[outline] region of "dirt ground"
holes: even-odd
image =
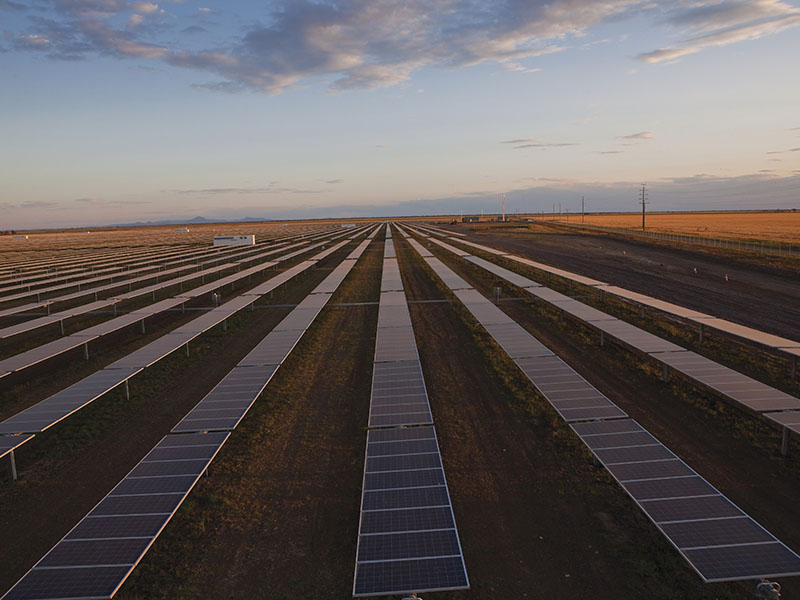
[[[591,598],[601,600],[750,598],[752,582],[705,585],[603,470],[592,466],[586,452],[522,375],[434,281],[404,241],[396,244],[472,591],[423,595],[442,599]],[[121,598],[260,598],[275,599],[348,598],[351,594],[372,367],[382,242],[372,245],[229,440],[188,499],[117,596]],[[0,544],[0,589],[6,589],[99,500],[288,310],[266,309],[244,314],[240,324],[214,340],[217,352],[199,350],[189,365],[178,356],[134,396],[137,402],[107,415],[103,399],[77,418],[83,428],[101,428],[87,446],[68,449],[61,458],[52,448],[69,443],[70,433],[57,426],[39,441],[38,462],[25,463],[25,447],[20,450],[21,482],[0,486],[0,523],[5,539],[25,539],[24,545]],[[783,459],[777,460],[721,425],[715,410],[702,410],[630,363],[630,357],[610,347],[602,349],[561,322],[523,302],[507,302],[503,308],[793,549],[800,549],[800,521],[797,510],[800,482]],[[630,264],[620,261],[621,247],[604,252],[576,241],[538,240],[528,255],[547,263],[543,251],[555,259],[565,247],[591,276],[606,278],[593,264],[595,256],[605,272],[623,277],[628,267],[657,282],[653,255],[645,253]],[[320,268],[272,302],[297,302],[329,271]],[[445,253],[436,253],[477,287],[484,289],[490,283]],[[480,235],[473,238],[491,245],[518,244],[520,254],[528,243]],[[770,273],[785,297],[800,297],[793,283]],[[786,598],[800,594],[800,581],[783,579]],[[745,316],[749,311],[730,300],[730,310]],[[742,288],[739,303],[755,295]],[[666,294],[676,283],[662,282]],[[691,260],[688,252],[673,260]]]

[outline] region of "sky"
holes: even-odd
[[[637,211],[644,183],[650,210],[800,208],[800,0],[675,0],[668,2],[624,0],[405,0],[254,1],[0,0],[0,229],[46,228],[193,218],[294,218],[497,212],[504,192],[508,212],[580,211],[582,195],[587,211]]]

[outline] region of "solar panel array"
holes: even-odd
[[[713,390],[742,407],[762,414],[770,421],[784,427],[784,431],[796,431],[791,423],[800,416],[800,399],[765,384],[653,334],[549,288],[540,286],[519,286],[519,275],[484,260],[469,256],[463,256],[463,251],[460,256],[524,289],[529,293],[577,319],[590,325],[601,332],[601,340],[608,336],[629,347],[646,354],[665,368],[665,377],[669,369],[674,369],[692,380]],[[535,265],[539,268],[545,265],[510,255],[504,257],[523,263]],[[767,334],[762,334],[761,344],[779,343]],[[798,416],[782,416],[776,411],[798,411]],[[639,301],[646,296],[630,292],[626,297]],[[684,309],[671,311],[687,317],[694,311]],[[595,279],[588,283],[580,276],[574,276],[573,281],[595,285]],[[430,240],[449,251],[453,247],[437,240]],[[549,272],[560,275],[566,272],[548,267]],[[484,246],[469,244],[485,250]],[[786,437],[783,451],[786,452]]]
[[[0,361],[0,378],[42,362],[81,346],[98,337],[112,333],[148,317],[171,309],[181,305],[188,299],[199,297],[227,285],[231,285],[270,268],[281,262],[325,244],[327,242],[319,242],[312,245],[298,244],[294,246],[304,246],[293,252],[276,257],[271,261],[264,262],[192,289],[148,306],[114,318],[92,327],[42,345]],[[249,295],[261,296],[297,273],[293,272],[289,275],[283,273],[248,292]],[[272,256],[278,251],[272,249],[261,254],[260,258]],[[314,265],[310,260],[300,270]],[[166,287],[172,284],[166,283],[162,287]],[[220,318],[215,324],[225,319]],[[206,317],[210,321],[214,318]]]
[[[637,423],[559,358],[541,346],[540,355],[523,358],[510,356],[600,461],[705,581],[724,581],[800,574],[800,557],[743,512]],[[485,299],[483,305],[476,290],[453,291],[480,322],[493,312],[487,306],[502,313]],[[516,330],[506,324],[503,334],[509,334]],[[491,322],[484,326],[494,338],[490,327],[498,327]],[[443,268],[438,267],[433,269],[439,275]],[[474,306],[481,306],[481,311],[473,311]],[[416,249],[420,244],[409,240]],[[536,353],[535,345],[530,352]]]
[[[458,238],[458,242],[507,259],[535,268],[548,274],[564,278],[569,281],[589,286],[622,299],[665,312],[677,317],[684,318],[701,326],[701,331],[706,327],[712,328],[730,335],[789,354],[793,367],[793,377],[796,372],[797,358],[800,354],[800,342],[758,330],[704,313],[622,288],[598,280],[507,253],[490,247]],[[463,236],[463,234],[452,232],[443,232],[449,235]]]
[[[54,425],[131,378],[139,372],[184,346],[201,334],[258,299],[255,295],[236,298],[194,319],[170,333],[164,335],[63,390],[0,423],[0,435],[41,432]],[[308,305],[314,304],[321,308],[319,301],[306,299],[307,303],[300,305],[301,311]],[[353,259],[349,259],[344,262],[351,268]],[[307,260],[306,269],[316,263]],[[291,278],[282,278],[276,287]],[[287,355],[294,345],[295,341],[286,350]],[[295,275],[302,271],[294,271]],[[279,364],[283,357],[275,363]]]
[[[620,421],[609,421],[573,424],[573,429],[630,496],[704,580],[710,582],[794,575],[800,573],[800,557],[737,507],[636,422],[628,419]]]
[[[382,289],[379,310],[368,430],[353,595],[357,597],[442,590],[467,589],[469,585],[446,482],[420,361],[418,357],[409,311],[393,247],[385,246]]]
[[[293,347],[294,343],[270,365],[254,364],[253,356],[258,356],[263,348],[270,346],[272,333],[302,335],[307,329],[282,329],[273,331],[179,422],[89,514],[85,517],[4,596],[3,600],[42,598],[57,600],[72,598],[111,598],[119,589],[172,517]],[[281,322],[292,321],[294,312],[308,310],[308,306],[322,308],[333,292],[319,292],[317,288]],[[359,255],[345,260],[351,270]],[[324,280],[320,288],[329,286]]]
[[[228,432],[185,435],[169,435],[162,439],[126,477],[4,596],[3,600],[15,600],[77,598],[111,598],[121,586],[188,495],[229,436]]]

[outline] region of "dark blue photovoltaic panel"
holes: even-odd
[[[354,595],[399,593],[405,591],[422,591],[468,587],[467,580],[434,427],[414,427],[403,429],[369,431],[368,435]]]
[[[705,582],[800,574],[800,558],[731,502],[633,420],[573,424],[573,429],[667,538],[682,554]]]
[[[357,597],[393,593],[410,593],[416,591],[426,591],[467,589],[469,585],[462,557],[455,557],[400,561],[392,561],[368,563],[358,563],[353,595]]]
[[[121,585],[180,505],[227,438],[229,433],[168,435],[85,517],[9,591],[5,598],[65,599],[70,598],[110,598]],[[176,453],[193,455],[188,459],[169,456]]]

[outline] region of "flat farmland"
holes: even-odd
[[[653,212],[646,214],[647,231],[675,234],[738,240],[765,240],[788,243],[800,243],[800,211],[782,211],[780,212],[712,212],[666,213]],[[587,214],[583,222],[588,225],[618,228],[641,229],[641,213],[610,213],[608,214]],[[574,223],[581,223],[581,215],[575,214],[565,220]]]
[[[752,595],[753,581],[705,584],[602,467],[594,466],[587,450],[536,389],[395,229],[394,241],[471,586],[469,591],[425,593],[424,598],[485,599],[575,597],[605,599],[743,598]],[[183,504],[117,594],[115,598],[347,598],[352,591],[384,245],[380,232],[294,347]],[[118,389],[36,437],[16,452],[19,480],[0,486],[0,527],[15,543],[0,546],[0,593],[8,589],[79,520],[199,401],[335,269],[363,238],[348,242],[296,277],[193,341],[189,357],[177,351],[131,380],[129,399]],[[778,455],[779,434],[681,381],[666,384],[623,351],[604,346],[577,325],[505,286],[499,306],[791,548],[799,549],[800,447],[793,441],[788,458]],[[649,291],[674,290],[685,276],[675,274],[694,261],[711,260],[685,251],[655,257],[632,246],[585,245],[586,236],[549,236],[469,232],[470,239],[597,276],[620,276],[619,286],[645,275]],[[0,411],[6,417],[186,322],[191,315],[179,315],[173,326],[166,318],[144,332],[127,332],[119,345],[106,347],[88,362],[78,355],[58,363],[47,373],[0,384]],[[744,283],[723,305],[728,315],[748,316],[747,323],[799,339],[798,330],[785,331],[783,320],[768,313],[791,308],[791,298],[800,298],[800,283],[790,273],[762,273],[754,265],[698,262],[701,272],[727,269]],[[433,254],[487,297],[498,283],[472,264],[430,245]],[[225,292],[226,301],[306,260],[311,252]],[[721,306],[698,282],[696,293],[669,297],[717,314]],[[319,223],[265,227],[258,235],[314,233]],[[800,593],[800,577],[780,579],[787,597]],[[798,396],[797,383],[780,373],[771,382]],[[736,359],[757,365],[769,359],[753,348]],[[71,239],[61,247],[44,250],[56,256],[76,247]],[[148,242],[156,246],[173,234],[162,230]],[[724,349],[710,342],[707,351],[723,360]],[[762,313],[751,309],[757,298],[769,303]],[[326,223],[324,232],[343,233],[338,223]],[[658,261],[675,261],[676,269],[657,269]],[[229,233],[254,231],[252,226],[240,224]]]

